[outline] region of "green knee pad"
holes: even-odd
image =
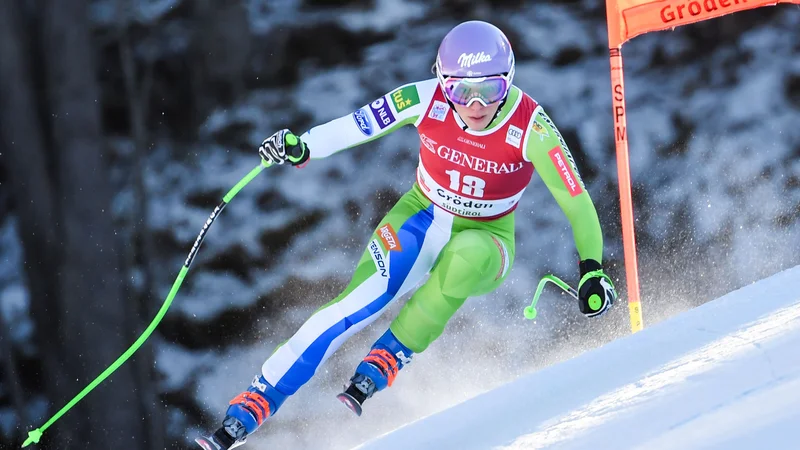
[[[443,250],[439,260],[434,267],[428,280],[411,298],[391,325],[392,331],[401,342],[416,353],[424,351],[443,331],[447,323],[468,297],[485,294],[497,288],[501,283],[508,269],[509,257],[502,243],[490,233],[480,230],[464,230],[453,237]]]
[[[508,257],[503,245],[499,240],[486,231],[478,230],[465,230],[456,235],[444,248],[440,259],[431,274],[431,278],[437,280],[438,286],[443,294],[451,297],[464,298],[483,294],[494,290],[500,283]]]

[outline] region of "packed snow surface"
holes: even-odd
[[[800,295],[794,287],[800,277],[800,265],[634,334],[521,378],[441,412],[415,422],[359,447],[364,450],[422,449],[484,449],[505,450],[538,449],[726,449],[797,449],[796,425],[800,420]]]

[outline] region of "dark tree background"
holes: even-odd
[[[2,53],[0,124],[6,158],[4,162],[19,217],[25,254],[25,271],[35,317],[40,360],[26,362],[36,366],[26,368],[56,406],[64,404],[121,353],[141,326],[132,298],[125,295],[125,254],[110,213],[112,199],[101,115],[101,91],[95,69],[97,56],[85,0],[56,0],[39,2],[3,2],[0,10]],[[143,352],[59,421],[54,431],[45,435],[44,448],[157,448],[163,446],[159,425],[151,426],[159,408],[152,388],[151,359]]]
[[[174,274],[163,268],[191,247],[151,228],[148,158],[157,142],[170,142],[178,149],[170,157],[179,164],[190,163],[198,156],[184,149],[211,142],[240,153],[253,153],[252,124],[242,123],[211,131],[204,126],[211,113],[232,106],[257,89],[287,89],[298,84],[309,67],[316,71],[362,64],[366,47],[397,39],[400,31],[378,26],[355,31],[334,19],[336,14],[373,8],[376,2],[365,0],[303,0],[300,11],[314,21],[273,24],[268,32],[254,30],[248,15],[258,14],[267,21],[279,12],[274,1],[180,0],[165,2],[130,0],[0,0],[0,224],[14,215],[23,252],[21,268],[35,326],[31,353],[12,343],[6,325],[0,326],[1,402],[16,413],[14,436],[0,436],[0,448],[19,447],[28,430],[40,425],[99,374],[137,338],[156,311]],[[218,418],[208,418],[191,395],[191,386],[162,393],[152,342],[147,345],[45,433],[40,448],[64,450],[91,449],[145,450],[183,447],[182,430],[167,430],[167,411],[176,407],[191,417],[192,424],[207,426]],[[687,28],[680,36],[688,45],[675,52],[657,50],[646,64],[658,70],[701,61],[743,30],[771,22],[788,9],[770,9]],[[506,27],[521,61],[535,60],[536,46],[524,44],[524,27],[514,26],[514,12],[526,2],[442,0],[410,3],[426,9],[425,15],[410,20],[409,28],[424,30],[427,23],[447,17],[448,26],[461,19],[482,18]],[[170,317],[156,333],[163,339],[190,348],[216,348],[233,336],[249,342],[259,338],[250,321],[243,332],[226,325],[270,314],[241,309],[204,324]],[[295,235],[318,225],[327,215],[313,209],[282,229],[260,237],[265,255],[246,262],[246,252],[237,246],[206,263],[206,270],[229,272],[252,282],[251,266],[266,267]],[[556,68],[578,64],[585,58],[605,55],[606,42],[600,39],[590,49],[566,46],[540,60]],[[639,245],[653,245],[653,257],[642,264],[664,274],[662,262],[676,251],[668,244],[685,245],[692,237],[679,232],[664,242],[644,232]],[[602,1],[567,1],[551,3],[576,5],[573,15],[594,26],[602,39],[605,10]],[[279,116],[281,125],[299,130],[312,125],[312,118],[302,109],[263,108],[266,115]],[[602,214],[609,226],[610,246],[617,245],[615,185],[597,187],[607,195]],[[576,125],[563,128],[590,182],[600,170],[582,152]],[[800,74],[787,75],[786,98],[800,109]],[[189,203],[210,210],[222,194],[214,190],[191,196]],[[288,201],[272,190],[260,197],[260,204],[282,209]],[[276,310],[282,306],[278,294],[261,296],[254,308]],[[42,393],[47,403],[43,416],[30,414],[29,399]],[[281,298],[304,300],[308,287],[298,280],[294,290],[280,292]],[[371,195],[379,207],[389,206],[398,194],[390,189]],[[385,87],[366,76],[358,81],[366,93],[379,95]],[[352,201],[346,212],[354,221],[363,214],[363,204]],[[800,208],[780,218],[782,228],[796,225]],[[669,155],[681,155],[686,148],[679,142],[660,148]],[[640,203],[648,200],[640,188],[634,193]],[[678,122],[676,128],[689,133],[688,124]],[[343,178],[332,169],[329,181]],[[678,221],[686,211],[673,211]],[[611,269],[623,277],[621,265]],[[323,292],[335,291],[336,281]]]

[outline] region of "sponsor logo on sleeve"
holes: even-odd
[[[384,129],[396,121],[395,117],[384,97],[380,97],[369,105],[373,115],[380,129]]]
[[[538,117],[540,117],[548,124],[555,134],[565,152],[568,152],[568,147],[565,141],[555,125],[547,115],[541,112],[540,112]]]
[[[395,90],[389,94],[391,98],[396,110],[398,113],[404,110],[420,103],[417,87],[412,85]]]
[[[539,115],[550,127],[550,128],[558,139],[564,154],[566,156],[573,174],[577,174],[578,172],[574,159],[563,137],[555,125],[545,113],[541,112],[540,111]],[[578,175],[576,178],[578,183],[581,187],[586,188],[583,182]],[[573,194],[576,195],[581,194],[578,191],[578,194]]]
[[[377,272],[381,277],[388,278],[390,277],[389,272],[389,268],[388,259],[384,255],[377,240],[373,239],[370,243],[368,247],[369,252],[372,258],[376,268]]]
[[[368,114],[364,108],[361,108],[353,113],[352,116],[358,127],[361,132],[366,136],[371,136],[373,133],[373,126],[370,119]]]
[[[552,161],[558,170],[562,180],[570,193],[572,197],[574,197],[584,192],[573,169],[574,166],[566,161],[560,147],[555,147],[548,153]]]
[[[446,118],[447,113],[450,107],[445,103],[438,100],[435,100],[431,109],[428,116],[429,118],[444,122]]]
[[[522,135],[523,134],[521,129],[511,124],[508,129],[506,137],[505,142],[517,148],[520,148]]]
[[[390,224],[387,224],[381,227],[380,226],[378,233],[387,251],[403,251],[396,233]]]
[[[531,129],[534,133],[538,135],[540,139],[540,141],[544,141],[544,139],[549,137],[549,133],[546,127],[539,121],[539,117],[538,113],[533,122]]]

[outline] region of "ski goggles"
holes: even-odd
[[[507,76],[503,75],[498,75],[476,78],[465,78],[449,77],[445,78],[440,75],[440,82],[448,99],[455,104],[469,107],[473,102],[477,102],[485,106],[499,101],[505,98],[510,87],[510,82]]]

